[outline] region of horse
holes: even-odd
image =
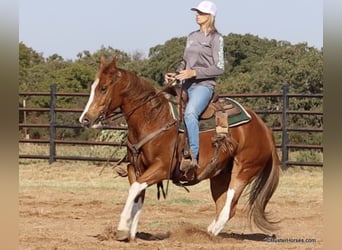
[[[115,59],[107,63],[105,58],[101,56],[100,65],[90,91],[89,99],[79,119],[82,126],[90,128],[102,128],[116,109],[120,108],[127,125],[127,147],[129,162],[127,169],[130,186],[126,202],[121,213],[116,233],[116,240],[121,241],[129,241],[135,239],[140,215],[145,197],[145,189],[166,180],[172,180],[177,183],[179,171],[179,149],[184,139],[184,133],[179,132],[179,125],[172,114],[167,94],[162,93],[147,80],[130,71],[118,67]],[[245,188],[248,186],[248,193],[247,210],[249,222],[254,224],[264,232],[272,232],[278,228],[278,221],[271,220],[265,210],[267,205],[278,185],[280,173],[280,162],[276,150],[273,132],[254,111],[245,107],[251,118],[250,122],[230,128],[230,150],[223,146],[219,151],[212,141],[215,134],[215,129],[209,129],[200,133],[200,146],[198,166],[194,171],[195,179],[187,184],[194,185],[205,179],[209,179],[211,194],[216,206],[216,215],[212,222],[207,229],[209,234],[216,236],[221,232],[228,220],[235,215],[238,201]],[[215,154],[215,165],[211,163]]]

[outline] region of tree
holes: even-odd
[[[158,45],[150,49],[149,54],[149,59],[145,66],[142,70],[141,74],[144,76],[153,80],[161,86],[164,81],[164,75],[167,71],[169,66],[173,64],[177,64],[182,59],[183,53],[185,46],[186,41],[186,37],[179,38],[174,38],[170,40],[166,41],[164,45]]]
[[[42,55],[31,48],[27,47],[23,42],[20,42],[19,45],[19,89],[28,89],[28,86],[26,86],[29,80],[29,74],[28,70],[33,67],[44,63],[44,59]]]

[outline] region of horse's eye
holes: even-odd
[[[105,95],[107,88],[106,86],[102,86],[100,89],[100,91],[103,95],[104,93]]]

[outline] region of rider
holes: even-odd
[[[178,73],[165,73],[165,82],[175,79],[182,82],[183,88],[187,91],[188,97],[188,102],[185,109],[184,118],[185,123],[189,140],[191,159],[187,158],[183,158],[181,164],[181,170],[192,168],[197,166],[199,150],[199,117],[209,103],[212,97],[216,83],[216,77],[224,73],[223,37],[217,30],[215,26],[215,18],[217,9],[215,4],[210,1],[201,1],[197,7],[191,8],[192,11],[196,11],[196,22],[201,28],[193,32],[188,35],[182,62],[176,71]]]

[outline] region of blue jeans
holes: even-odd
[[[213,93],[213,89],[205,86],[192,86],[187,90],[188,96],[188,102],[186,106],[184,117],[185,124],[186,126],[189,139],[189,145],[193,155],[197,161],[199,150],[199,117],[207,106],[211,98]]]

